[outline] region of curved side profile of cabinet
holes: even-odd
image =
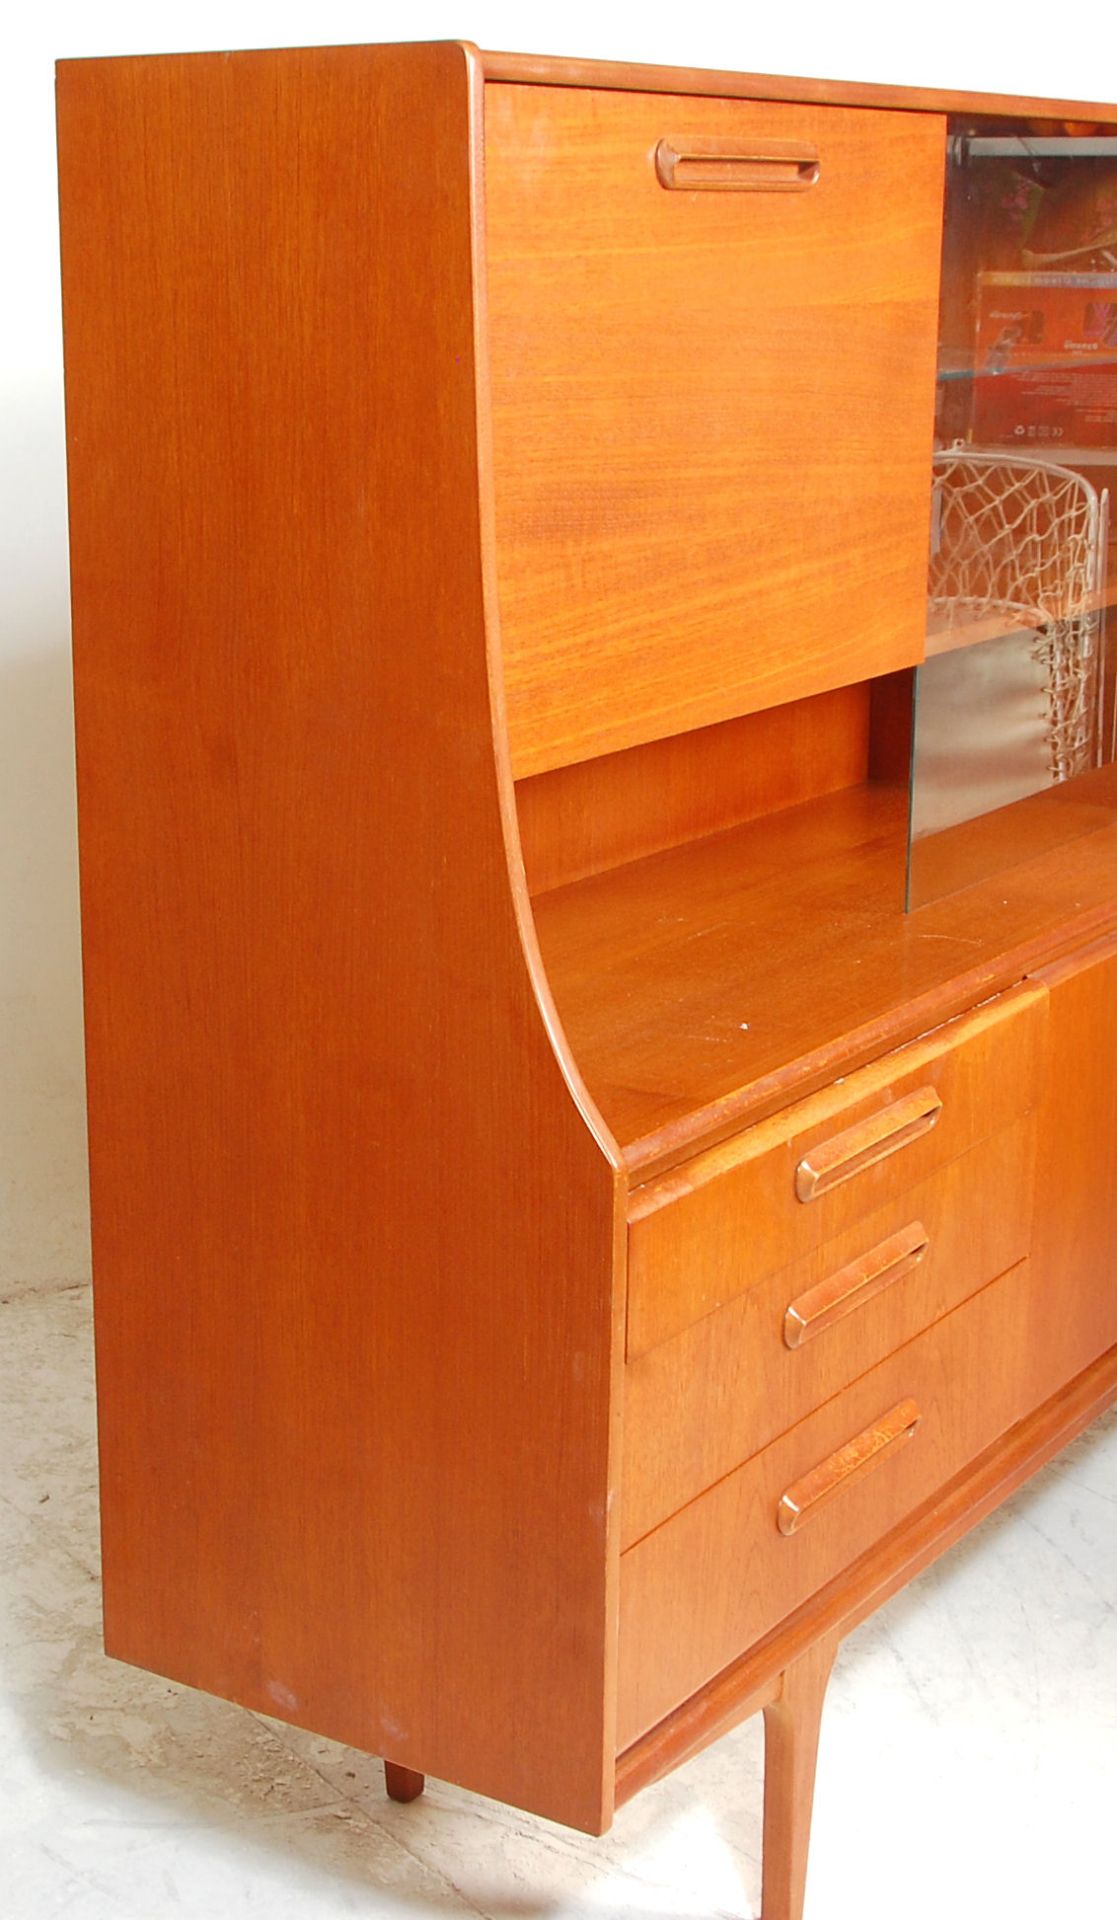
[[[902,911],[911,662],[922,655],[947,112],[994,110],[944,96],[491,56],[450,44],[63,63],[59,99],[79,790],[107,1646],[118,1656],[383,1755],[392,1798],[415,1799],[428,1772],[594,1833],[622,1801],[752,1710],[766,1712],[765,1920],[801,1920],[818,1717],[837,1639],[995,1506],[1117,1394],[1113,1195],[1117,774],[1100,766],[1057,802],[1036,794],[967,830],[940,899]]]
[[[617,1178],[609,1143],[559,1058],[532,968],[504,742],[493,742],[479,501],[474,299],[478,73],[466,48],[349,48],[62,64],[59,93],[78,753],[107,1648],[118,1656],[388,1757],[397,1782],[424,1770],[591,1831],[612,1817],[615,1554],[611,1506]]]

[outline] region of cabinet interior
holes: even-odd
[[[1013,802],[1045,792],[1072,804],[1051,814],[1047,830],[1080,831],[1075,794],[1083,779],[1092,802],[1109,789],[1096,775],[1114,760],[1116,707],[1111,629],[1116,580],[1110,500],[1117,473],[1117,137],[1104,125],[953,116],[948,126],[926,657],[918,676],[913,754],[909,901],[916,906],[972,878],[983,818],[1006,817],[983,836],[991,862],[1006,873],[1028,840],[1012,836]]]
[[[972,998],[975,969],[991,990],[1015,977],[1017,950],[1075,919],[1086,928],[1108,900],[1117,821],[1115,653],[1106,640],[1117,583],[1108,491],[1117,478],[1117,138],[1104,128],[955,116],[940,123],[946,166],[941,274],[938,282],[932,444],[915,521],[930,528],[925,637],[920,662],[696,727],[686,698],[656,736],[614,751],[555,744],[568,763],[525,772],[513,738],[522,851],[551,989],[586,1083],[633,1165],[656,1165],[831,1072],[841,1058],[887,1044],[899,1002],[909,1025],[952,982]],[[836,614],[848,631],[873,625],[869,592]],[[665,574],[666,619],[685,598],[685,578]],[[624,685],[604,633],[615,712],[624,713]],[[725,237],[720,207],[702,238],[715,254]],[[597,445],[602,499],[609,493],[609,451]],[[583,673],[592,679],[594,635],[582,633]],[[530,629],[515,623],[514,652],[531,653]],[[721,371],[732,399],[738,369],[725,352]],[[742,647],[779,651],[742,628]],[[564,336],[565,376],[577,366]],[[651,196],[641,220],[661,214]]]
[[[903,698],[902,682],[850,689],[847,698],[828,696],[817,712],[753,716],[702,738],[639,749],[637,764],[590,763],[518,782],[517,797],[538,936],[555,1003],[585,1082],[633,1170],[650,1171],[824,1083],[842,1063],[855,1065],[973,1001],[976,980],[990,993],[1020,977],[1020,951],[1045,939],[1065,945],[1068,924],[1085,933],[1111,909],[1117,844],[1117,769],[1106,768],[940,835],[934,850],[944,873],[939,896],[912,912],[903,906],[909,792],[889,755],[895,734],[874,741],[874,705],[881,721]],[[705,812],[684,836],[670,775],[710,748]],[[788,799],[786,739],[796,726],[820,731],[813,790]],[[754,741],[755,785],[734,777],[731,750]],[[643,812],[631,790],[642,767],[649,775]],[[619,793],[613,838],[602,795]],[[666,769],[658,806],[652,772]]]

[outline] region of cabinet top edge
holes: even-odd
[[[56,79],[106,69],[224,66],[233,63],[293,61],[301,58],[318,62],[326,59],[376,55],[387,56],[441,57],[452,66],[460,64],[469,73],[484,75],[483,56],[471,40],[445,38],[436,40],[416,41],[403,40],[374,42],[343,41],[225,49],[216,47],[184,50],[141,50],[119,53],[60,56],[53,62]]]
[[[702,95],[823,105],[1096,122],[1117,124],[1117,104],[829,79],[751,73],[478,49],[470,40],[371,43],[378,50],[440,47],[456,51],[487,81],[560,87]],[[105,64],[222,60],[330,52],[341,56],[370,51],[370,43],[339,42],[321,46],[122,54],[68,57],[55,62],[58,73]]]
[[[810,104],[899,109],[909,111],[1117,122],[1117,105],[991,93],[955,91],[854,81],[687,68],[481,50],[479,57],[485,81],[568,87],[707,95]]]

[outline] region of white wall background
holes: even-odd
[[[785,5],[565,4],[529,7],[497,0],[412,0],[412,4],[223,0],[166,0],[158,8],[120,0],[31,6],[12,0],[0,63],[0,259],[5,277],[0,308],[0,1294],[79,1279],[86,1271],[79,958],[68,635],[62,387],[53,134],[53,61],[63,56],[332,42],[465,37],[485,47],[1092,99],[1117,99],[1117,20],[1111,0],[1080,0],[1072,11],[1041,0],[934,0],[884,7],[867,0],[785,0]]]

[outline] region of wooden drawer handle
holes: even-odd
[[[895,1101],[877,1113],[808,1150],[799,1163],[795,1175],[795,1192],[801,1202],[809,1202],[932,1130],[942,1109],[942,1101],[935,1087],[924,1087]]]
[[[801,192],[813,186],[820,176],[820,156],[815,145],[775,140],[751,145],[745,149],[731,139],[699,136],[661,138],[655,150],[656,173],[662,187],[669,189],[723,191]]]
[[[929,1247],[929,1237],[921,1222],[912,1222],[796,1298],[786,1309],[783,1329],[785,1345],[794,1350],[838,1323],[919,1265]]]
[[[781,1534],[790,1535],[815,1516],[832,1497],[876,1467],[914,1435],[922,1416],[915,1400],[905,1399],[786,1490],[778,1505],[777,1520]]]

